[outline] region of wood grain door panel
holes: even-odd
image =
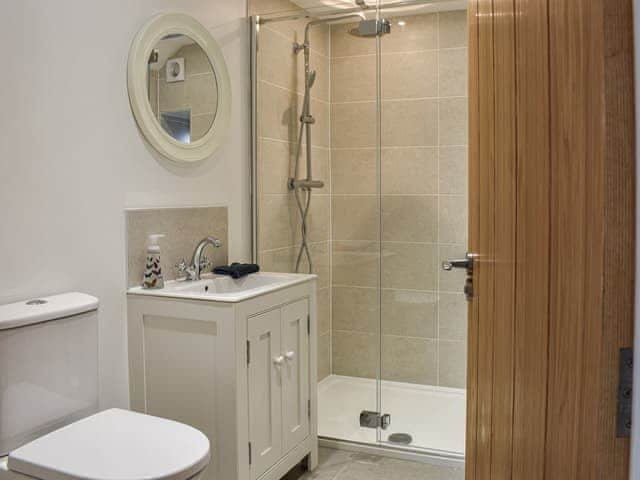
[[[618,349],[632,345],[635,226],[635,158],[631,2],[627,0],[473,0],[469,2],[470,248],[477,256],[474,297],[469,310],[468,411],[466,478],[470,479],[627,479],[629,442],[615,437]]]

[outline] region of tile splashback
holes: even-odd
[[[129,287],[139,285],[142,279],[146,255],[148,235],[159,233],[167,235],[160,242],[162,267],[165,280],[176,279],[177,271],[175,267],[182,257],[189,261],[195,247],[200,240],[207,236],[214,236],[222,241],[222,246],[214,251],[213,247],[208,247],[205,254],[216,265],[228,264],[228,214],[227,207],[186,207],[182,208],[167,208],[133,209],[126,210],[127,260],[127,279]]]

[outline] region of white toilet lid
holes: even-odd
[[[185,480],[204,469],[209,461],[209,442],[206,436],[192,427],[166,419],[119,409],[109,409],[71,424],[41,437],[11,452],[8,458],[8,469],[45,480],[64,480],[77,479],[100,480]]]

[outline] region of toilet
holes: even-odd
[[[195,428],[170,420],[116,408],[98,412],[98,299],[86,294],[74,292],[0,306],[0,480],[65,480],[78,479],[101,480],[180,480],[197,479],[209,464],[210,446],[207,437]]]

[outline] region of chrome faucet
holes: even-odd
[[[187,265],[183,258],[177,266],[177,267],[180,274],[184,274],[188,281],[200,280],[202,271],[212,265],[212,264],[203,254],[205,248],[209,245],[211,245],[217,248],[222,247],[222,242],[218,239],[210,236],[204,238],[199,242],[194,250],[190,266]]]

